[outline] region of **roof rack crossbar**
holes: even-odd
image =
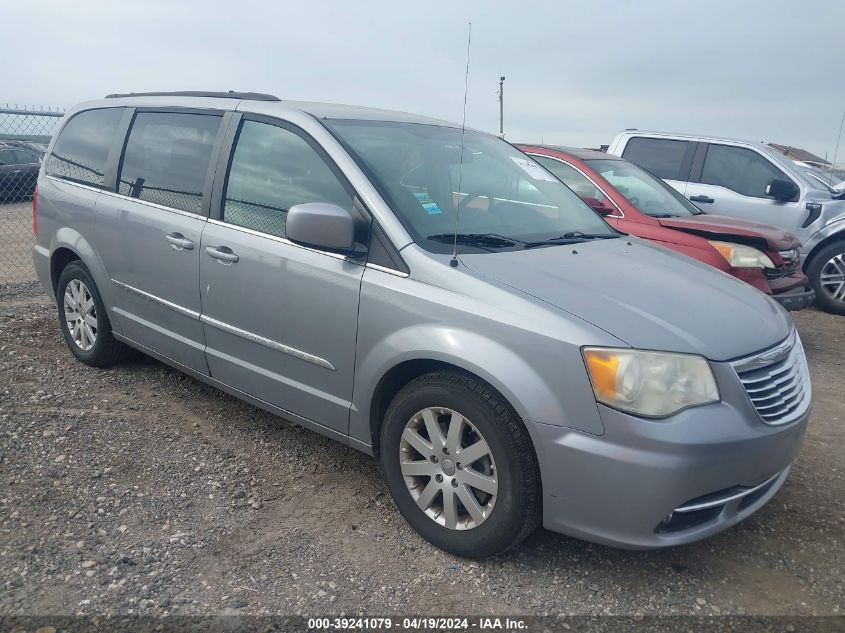
[[[167,96],[200,97],[227,98],[246,100],[265,101],[282,101],[276,96],[262,93],[248,92],[224,91],[176,91],[168,92],[163,92],[118,93],[106,95],[106,98],[137,97],[150,96]]]

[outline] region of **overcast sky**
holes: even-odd
[[[221,0],[0,0],[1,103],[65,106],[112,92],[190,89],[260,91],[291,99],[339,102],[402,110],[459,121],[462,113],[467,21],[473,21],[467,117],[468,126],[498,131],[498,76],[505,75],[505,130],[508,140],[592,146],[610,142],[614,134],[627,127],[731,136],[797,146],[831,158],[845,105],[845,2],[777,0],[601,0],[532,2],[388,0],[350,2]],[[845,160],[844,143],[837,162]]]

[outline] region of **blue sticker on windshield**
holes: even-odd
[[[428,214],[431,215],[441,214],[443,212],[430,195],[426,192],[417,192],[413,194],[417,200]]]

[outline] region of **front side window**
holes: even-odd
[[[272,235],[284,238],[287,212],[292,206],[303,203],[322,202],[332,203],[352,211],[353,198],[331,169],[312,146],[302,137],[288,129],[260,122],[247,120],[243,122],[237,141],[226,186],[222,221]]]
[[[580,172],[573,167],[556,159],[548,157],[536,155],[531,156],[561,180],[581,198],[591,198],[601,202],[607,200],[602,191]],[[606,204],[611,204],[608,200]]]
[[[80,183],[99,187],[103,186],[103,177],[108,154],[124,108],[105,108],[85,111],[73,116],[61,130],[47,161],[46,174]]]
[[[687,141],[657,138],[636,137],[629,140],[623,152],[624,158],[642,167],[661,178],[673,180],[685,180],[687,173],[682,173],[687,154],[690,149],[690,143]]]
[[[136,115],[127,141],[118,183],[118,193],[173,208],[194,213],[201,213],[203,189],[215,139],[222,118],[216,115],[158,112],[141,112]]]
[[[632,204],[644,214],[654,217],[673,217],[697,215],[701,213],[695,206],[668,184],[634,164],[623,160],[603,159],[589,159],[587,164],[618,190]]]
[[[327,124],[367,174],[416,242],[429,251],[441,253],[450,252],[455,228],[467,238],[459,247],[460,252],[488,252],[494,248],[523,248],[526,242],[542,241],[573,233],[612,237],[617,234],[574,193],[538,163],[501,139],[474,131],[466,131],[462,142],[461,129],[436,125],[358,120],[331,120]],[[497,242],[479,243],[478,235],[501,240]]]
[[[746,148],[715,144],[711,144],[708,148],[701,175],[701,183],[721,186],[745,196],[761,198],[767,198],[766,189],[772,178],[788,179],[786,175],[769,161],[758,153]]]

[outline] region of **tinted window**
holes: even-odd
[[[76,115],[65,125],[58,137],[47,162],[46,173],[73,181],[102,187],[104,169],[111,144],[120,119],[123,113],[123,108],[109,108],[86,111]]]
[[[708,148],[701,175],[701,183],[722,186],[746,196],[762,198],[766,197],[766,187],[773,178],[787,179],[786,175],[769,161],[752,150],[736,147],[715,144],[711,144]]]
[[[676,180],[686,180],[687,173],[682,173],[682,167],[689,145],[689,141],[652,138],[643,138],[637,137],[629,140],[623,152],[623,157],[644,168],[661,178]]]
[[[531,156],[545,167],[561,180],[581,198],[593,198],[599,201],[606,199],[603,193],[587,178],[581,173],[569,165],[558,160],[552,158],[536,155]]]
[[[17,160],[16,161],[15,153],[11,150],[0,150],[0,164],[7,165],[11,165],[16,164]]]
[[[197,213],[201,211],[203,188],[221,116],[177,113],[139,113],[135,117],[126,146],[117,190],[122,194],[181,210]]]
[[[312,202],[330,202],[351,211],[354,199],[311,145],[301,137],[288,129],[253,121],[245,121],[239,133],[226,188],[223,213],[223,221],[284,238],[287,210],[294,205]]]

